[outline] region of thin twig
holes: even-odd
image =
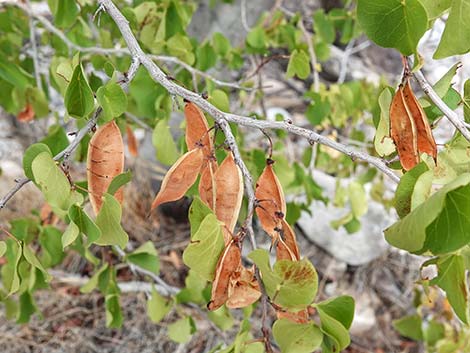
[[[32,48],[32,55],[34,70],[35,78],[37,87],[42,91],[43,91],[42,83],[39,69],[39,65],[38,50],[37,46],[35,29],[33,16],[31,14],[31,5],[29,0],[26,3],[28,8],[30,9],[29,17],[30,37],[31,44]]]
[[[74,150],[77,148],[81,141],[95,125],[102,111],[102,107],[98,107],[93,115],[84,127],[79,130],[74,139],[65,149],[57,154],[54,158],[55,162],[63,158],[68,159]],[[25,185],[31,180],[27,178],[23,178],[16,181],[16,185],[4,196],[0,200],[0,210],[4,208],[8,201]],[[136,73],[140,63],[137,59],[133,58],[131,65],[123,80],[119,82],[125,91],[127,90],[129,82],[133,79]]]
[[[421,70],[417,70],[413,73],[423,91],[431,100],[441,111],[464,137],[470,142],[470,131],[466,126],[463,120],[446,104],[434,90],[424,76]]]
[[[317,69],[317,61],[315,52],[313,46],[311,33],[308,32],[305,27],[303,23],[303,19],[301,17],[298,22],[298,26],[302,32],[305,40],[307,43],[308,50],[310,58],[310,61],[312,69],[313,80],[314,92],[319,92],[320,86],[319,75]]]
[[[341,59],[339,76],[337,82],[339,84],[341,84],[345,82],[347,71],[349,58],[351,54],[355,41],[355,39],[351,39],[351,40],[347,45],[345,49],[343,57]]]

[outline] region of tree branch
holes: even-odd
[[[307,44],[312,70],[313,79],[314,91],[318,93],[320,88],[320,84],[319,75],[317,69],[317,61],[315,52],[313,47],[311,34],[307,31],[303,23],[303,19],[301,17],[298,22],[298,25],[303,34],[305,40]]]
[[[57,154],[54,158],[55,162],[63,158],[68,159],[73,151],[77,148],[81,141],[95,125],[102,111],[102,107],[98,107],[93,115],[84,127],[79,130],[74,139],[65,149]],[[4,208],[8,201],[25,185],[31,181],[27,178],[23,178],[16,181],[16,185],[4,196],[0,200],[0,210]],[[133,58],[131,65],[127,73],[125,74],[124,79],[119,82],[125,91],[127,88],[129,83],[134,77],[140,65],[140,63],[137,59]]]
[[[287,122],[278,122],[262,120],[257,120],[252,118],[234,114],[222,112],[206,100],[199,95],[169,80],[161,69],[143,52],[131,30],[126,19],[115,6],[111,0],[98,0],[104,6],[119,28],[128,47],[133,56],[139,59],[154,80],[160,84],[172,95],[177,95],[195,103],[203,110],[210,114],[223,127],[229,122],[248,127],[262,129],[283,130],[305,138],[312,142],[320,143],[347,155],[354,160],[359,159],[375,167],[388,176],[393,181],[398,183],[400,179],[392,169],[388,168],[382,160],[363,152],[354,150],[349,147],[321,135],[312,130],[302,128]]]
[[[464,122],[440,97],[434,90],[424,76],[421,70],[414,71],[414,75],[417,80],[423,91],[431,100],[441,111],[449,120],[464,137],[470,142],[470,132],[466,126]]]

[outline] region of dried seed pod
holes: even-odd
[[[278,179],[273,170],[273,161],[268,158],[267,164],[257,182],[256,187],[255,196],[259,203],[256,209],[256,213],[260,221],[263,228],[271,237],[275,238],[278,234],[276,230],[281,228],[281,221],[284,217],[286,212],[286,204],[282,188]]]
[[[410,111],[405,102],[402,85],[400,85],[392,101],[390,109],[390,130],[391,136],[396,146],[402,167],[407,171],[409,170],[419,163],[419,158],[417,146],[417,135],[415,123]]]
[[[195,104],[191,102],[187,102],[184,109],[184,113],[186,121],[186,143],[189,150],[195,149],[198,145],[202,145],[204,150],[204,156],[208,157],[211,155],[213,147],[212,146],[212,142],[210,136],[208,132],[209,129],[207,121],[203,113]]]
[[[229,285],[228,292],[228,298],[225,305],[229,308],[240,308],[245,307],[252,304],[258,300],[261,296],[261,292],[257,281],[255,277],[253,268],[249,269],[241,267],[240,271],[236,272],[232,278]]]
[[[408,79],[403,88],[403,94],[405,103],[412,117],[415,124],[417,136],[417,149],[419,153],[426,153],[432,157],[436,162],[437,156],[437,147],[426,115],[423,109],[416,98],[412,90]]]
[[[130,154],[135,157],[138,155],[138,143],[134,133],[132,129],[128,124],[126,127],[127,141],[128,149]]]
[[[228,290],[231,278],[239,269],[241,262],[241,252],[237,242],[233,240],[228,244],[227,244],[224,251],[217,264],[215,278],[212,286],[211,299],[207,306],[208,310],[216,310],[226,302],[228,298]]]
[[[198,188],[200,198],[207,206],[213,210],[215,209],[216,199],[216,184],[215,177],[218,167],[216,160],[211,158],[205,161],[201,169],[201,175]]]
[[[195,182],[204,161],[203,152],[201,148],[197,148],[188,152],[181,156],[169,170],[165,176],[162,183],[161,188],[151,205],[151,211],[160,205],[160,204],[180,199]]]
[[[98,214],[102,204],[102,196],[107,190],[113,178],[123,172],[124,166],[124,148],[122,136],[120,131],[114,120],[99,128],[93,136],[89,143],[87,162],[87,175],[90,200],[91,204],[96,215]],[[121,203],[123,199],[123,191],[121,187],[113,196]]]
[[[33,120],[35,115],[34,109],[30,103],[27,103],[25,107],[17,116],[17,120],[21,122],[29,122]]]
[[[225,224],[230,232],[233,232],[237,221],[243,197],[243,177],[240,169],[235,162],[232,153],[229,153],[217,170],[215,175],[216,195],[215,213],[217,217],[217,219]]]

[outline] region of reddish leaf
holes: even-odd
[[[261,297],[261,293],[258,282],[255,277],[253,269],[247,269],[241,266],[241,270],[232,276],[228,292],[228,299],[226,302],[226,306],[229,308],[240,308],[245,307],[252,304],[257,301]]]
[[[138,155],[138,143],[133,131],[129,125],[127,125],[126,128],[127,137],[128,149],[130,154],[135,157]]]
[[[407,171],[409,170],[419,163],[419,158],[417,146],[417,134],[414,120],[404,100],[403,87],[401,84],[392,101],[390,109],[390,128],[391,136],[396,146],[402,167]]]
[[[281,221],[284,217],[286,212],[286,205],[282,188],[278,179],[273,170],[273,161],[268,158],[267,164],[257,182],[256,187],[255,196],[259,203],[256,209],[256,213],[264,230],[274,239],[279,235],[276,229],[281,229]]]
[[[180,199],[194,183],[196,180],[204,160],[203,156],[203,152],[201,148],[197,148],[186,153],[178,159],[165,176],[160,189],[151,206],[151,211],[160,205],[160,204]]]
[[[35,115],[34,109],[30,103],[28,103],[22,111],[18,114],[17,119],[18,121],[23,122],[28,122],[33,120]]]
[[[217,264],[215,278],[212,285],[211,299],[207,306],[208,310],[216,310],[225,303],[228,298],[228,290],[231,278],[238,270],[241,264],[241,252],[237,242],[233,240],[225,247],[225,249]]]
[[[417,137],[417,148],[419,153],[426,153],[431,156],[436,162],[437,154],[437,147],[426,115],[415,96],[408,79],[403,89],[404,100],[413,119],[416,127]]]
[[[218,168],[216,160],[210,158],[204,162],[201,171],[201,175],[198,188],[200,197],[203,202],[210,208],[214,210],[214,206],[216,202],[215,197],[216,199],[215,184],[215,175]]]
[[[207,121],[203,113],[195,104],[191,102],[187,102],[184,109],[184,112],[186,120],[186,143],[189,151],[195,148],[199,145],[202,145],[204,149],[204,156],[210,156],[212,152],[212,142],[209,135],[208,131],[209,129]]]
[[[215,176],[216,184],[216,203],[215,212],[217,219],[225,224],[230,232],[233,232],[236,224],[241,206],[243,195],[243,181],[242,174],[239,167],[235,163],[232,153],[229,153],[218,169]]]
[[[99,128],[95,133],[89,143],[87,162],[87,175],[90,200],[91,204],[96,215],[97,215],[101,207],[103,194],[107,192],[109,185],[114,177],[122,173],[124,168],[124,147],[121,133],[114,120]],[[117,200],[122,204],[123,196],[123,191],[121,187],[114,195]]]

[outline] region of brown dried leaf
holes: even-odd
[[[127,140],[129,153],[133,156],[136,157],[138,154],[138,143],[134,133],[132,129],[128,124],[126,127]]]
[[[195,148],[202,143],[204,150],[204,156],[210,156],[212,152],[212,142],[209,135],[208,131],[209,129],[207,121],[202,111],[195,104],[191,102],[187,102],[185,105],[184,112],[186,120],[186,143],[189,151]]]
[[[216,193],[215,186],[216,188],[215,179],[215,175],[218,168],[217,161],[211,158],[204,162],[201,171],[201,175],[198,188],[200,197],[203,202],[210,208],[214,211],[216,200]]]
[[[261,292],[257,281],[254,274],[254,269],[247,269],[242,267],[240,271],[237,275],[233,277],[230,283],[228,291],[228,299],[226,302],[226,306],[229,308],[240,308],[245,307],[252,304],[258,300],[261,296]]]
[[[22,111],[18,114],[17,119],[18,121],[23,122],[29,122],[33,120],[35,115],[34,109],[30,103],[28,103]]]
[[[232,153],[229,153],[215,173],[216,189],[216,202],[215,213],[218,220],[224,223],[231,232],[233,232],[237,221],[243,197],[243,180],[241,171],[235,162]]]
[[[436,162],[437,156],[437,147],[426,115],[424,111],[415,96],[410,84],[409,85],[409,79],[405,84],[403,91],[404,100],[413,119],[416,127],[417,137],[417,148],[419,153],[426,153],[432,157]]]
[[[259,204],[256,208],[256,213],[264,230],[273,238],[277,238],[278,234],[277,229],[281,229],[281,221],[284,217],[286,212],[286,204],[282,188],[278,179],[273,170],[273,161],[268,158],[267,164],[257,182],[256,187],[255,196]]]
[[[238,270],[241,264],[241,252],[237,242],[233,240],[225,247],[225,249],[217,264],[215,278],[212,285],[211,299],[207,306],[208,310],[216,310],[225,303],[228,298],[228,290],[231,278]]]
[[[160,205],[160,204],[180,199],[194,183],[196,180],[204,160],[203,156],[203,152],[201,148],[197,148],[186,153],[177,160],[164,177],[160,190],[151,205],[151,211]]]
[[[97,215],[101,207],[103,194],[107,192],[109,185],[114,177],[122,173],[124,168],[124,147],[121,133],[114,120],[99,128],[93,136],[89,143],[87,162],[87,175],[90,200],[91,204],[96,215]],[[123,190],[121,187],[114,195],[117,200],[122,204],[123,196]]]
[[[277,311],[277,315],[278,319],[284,318],[296,323],[307,323],[308,321],[309,314],[307,309],[305,309],[297,312],[281,311]]]
[[[391,136],[396,146],[402,167],[407,171],[409,170],[419,163],[419,158],[417,146],[417,134],[414,120],[404,100],[403,87],[401,84],[392,101],[390,109],[390,128]]]

